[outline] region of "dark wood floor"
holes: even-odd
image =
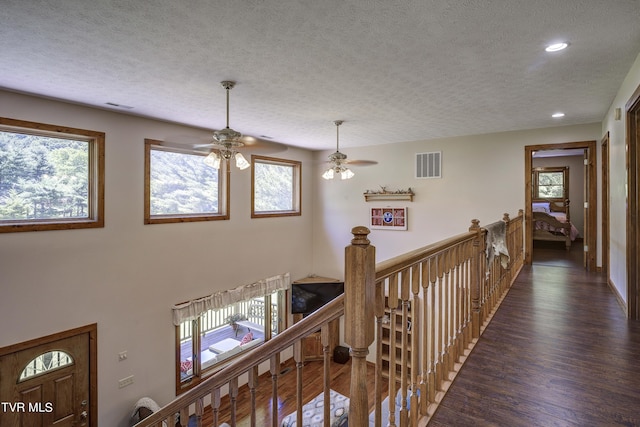
[[[582,267],[583,249],[578,241],[568,253],[562,245],[550,243],[535,246],[532,266],[525,266],[460,372],[430,423],[430,427],[486,426],[509,427],[555,427],[640,426],[640,322],[628,321],[602,275],[586,273]],[[280,380],[279,419],[295,410],[295,373],[290,362],[286,362]],[[304,400],[308,401],[322,391],[322,365],[319,361],[305,364],[304,379],[305,389]],[[331,388],[345,395],[349,394],[349,365],[332,364]],[[247,388],[242,386],[238,400],[239,427],[249,426],[250,404]],[[262,376],[257,395],[259,402],[266,402],[271,391],[270,378]],[[257,409],[258,425],[270,425],[271,404]],[[222,421],[228,421],[228,401],[223,400]],[[373,385],[369,389],[369,401],[373,403]],[[211,425],[211,414],[207,410],[206,425]]]
[[[429,427],[474,426],[545,426],[640,426],[640,322],[628,321],[602,275],[586,273],[582,267],[582,247],[577,243],[569,254],[561,247],[550,246],[534,248],[533,266],[525,266],[460,372],[430,423]]]

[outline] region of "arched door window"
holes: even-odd
[[[71,355],[63,351],[54,350],[42,354],[31,360],[24,368],[17,382],[22,382],[34,377],[66,366],[73,365],[74,361]]]

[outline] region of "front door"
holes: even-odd
[[[63,333],[0,349],[0,422],[0,426],[25,427],[49,427],[90,426],[92,413],[91,396],[91,365],[92,345],[95,341],[95,324],[92,330],[84,331],[80,328],[69,333]]]

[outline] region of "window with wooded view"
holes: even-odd
[[[564,199],[568,197],[568,167],[547,167],[543,168],[538,168],[534,170],[534,177],[535,189],[534,198],[541,199]]]
[[[301,162],[297,161],[252,155],[252,218],[260,217],[291,216],[301,215],[301,199],[300,195],[301,181]]]
[[[104,223],[103,213],[104,175],[104,134],[99,132],[0,118],[0,232],[27,231],[102,227]]]
[[[228,219],[228,181],[225,173],[227,165],[224,161],[219,170],[209,166],[203,161],[208,153],[200,151],[164,146],[162,141],[145,140],[145,220],[146,224]]]

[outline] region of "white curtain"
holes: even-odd
[[[193,300],[173,306],[173,321],[174,325],[178,326],[183,322],[189,320],[194,320],[207,310],[223,308],[232,304],[258,297],[269,295],[277,291],[290,289],[290,273],[286,273],[260,280],[252,284],[244,285],[234,289],[218,292],[209,296]]]

